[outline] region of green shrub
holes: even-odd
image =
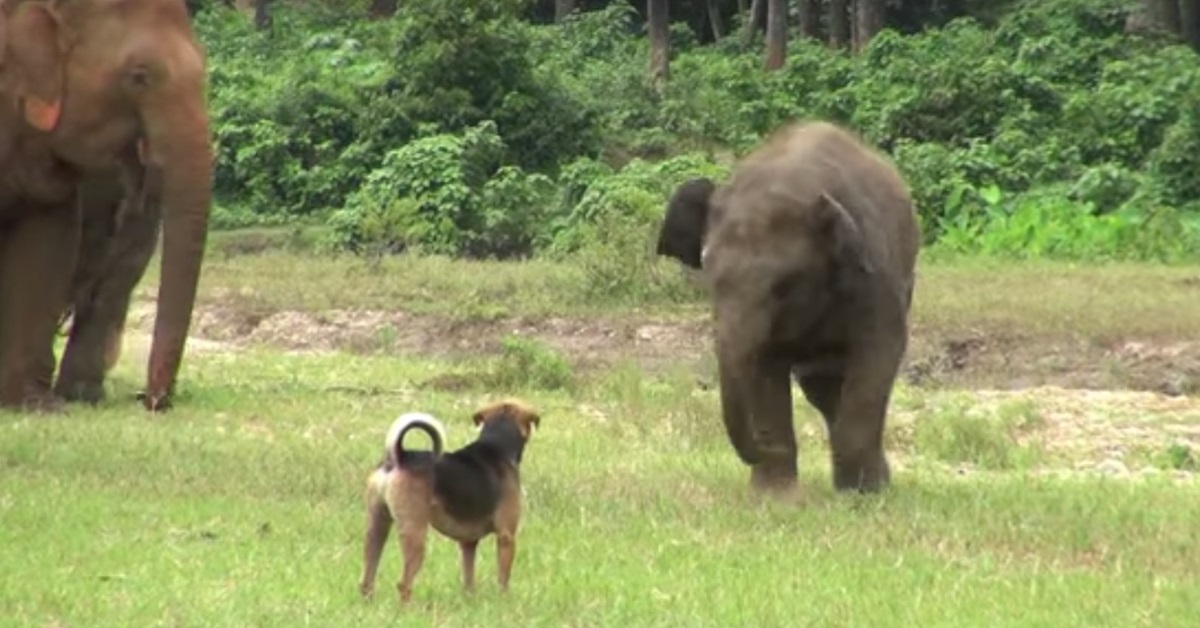
[[[363,186],[348,199],[345,207],[331,218],[334,245],[350,251],[400,252],[412,248],[435,254],[500,258],[526,256],[532,252],[535,231],[554,194],[553,184],[545,175],[527,174],[515,166],[500,166],[505,147],[494,123],[486,121],[460,135],[440,134],[421,138],[386,154],[382,166],[368,175]]]
[[[501,355],[492,365],[489,382],[492,387],[500,389],[517,389],[524,388],[546,390],[568,389],[575,384],[575,376],[572,366],[564,354],[535,338],[530,338],[514,335],[507,335],[501,341]]]
[[[532,25],[526,1],[413,0],[391,20],[369,21],[328,1],[273,7],[274,28],[257,33],[244,15],[208,6],[194,21],[208,51],[212,120],[217,142],[215,227],[237,227],[307,220],[328,221],[336,247],[369,255],[415,250],[474,257],[579,254],[601,293],[648,299],[633,283],[645,270],[643,255],[671,188],[690,176],[725,174],[727,160],[757,146],[763,136],[792,118],[824,119],[847,123],[892,155],[911,186],[927,242],[948,251],[1097,258],[1195,259],[1195,223],[1200,197],[1200,66],[1195,52],[1165,37],[1124,34],[1128,0],[958,1],[922,8],[906,4],[888,10],[892,24],[859,53],[832,50],[820,42],[793,37],[784,70],[763,72],[761,37],[747,44],[736,33],[708,46],[680,20],[672,25],[671,81],[660,95],[646,82],[647,43],[643,20],[629,3],[592,3],[560,24]]]

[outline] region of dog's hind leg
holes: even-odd
[[[386,544],[392,521],[391,515],[385,502],[376,492],[368,490],[366,510],[367,526],[364,542],[364,564],[362,576],[360,583],[360,591],[364,599],[371,599],[374,592],[376,576],[382,552]]]
[[[406,603],[411,599],[413,583],[423,564],[426,550],[426,541],[428,524],[424,522],[405,521],[402,525],[397,525],[397,531],[401,541],[404,563],[402,579],[397,586],[401,602]]]
[[[464,590],[468,592],[473,592],[475,583],[475,563],[478,540],[459,542]]]
[[[432,500],[430,483],[410,478],[392,486],[392,504],[395,521],[394,526],[401,543],[404,563],[403,575],[397,586],[401,602],[405,603],[410,600],[414,581],[422,566],[425,557],[427,536],[431,521],[430,509]]]

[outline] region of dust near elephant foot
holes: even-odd
[[[890,483],[890,467],[885,455],[881,452],[864,460],[840,459],[834,455],[833,464],[833,482],[835,490],[840,492],[855,491],[862,493],[877,493],[886,488]]]
[[[796,458],[792,457],[769,460],[752,465],[751,470],[751,486],[757,493],[773,495],[785,495],[796,491],[798,487],[798,470]]]
[[[29,412],[41,414],[58,414],[64,412],[66,408],[66,403],[62,398],[45,390],[27,388],[19,403],[11,404],[24,412]],[[11,405],[7,403],[3,405]]]

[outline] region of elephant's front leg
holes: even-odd
[[[787,491],[795,488],[798,480],[798,451],[794,429],[789,370],[786,364],[774,361],[759,365],[761,369],[753,381],[749,404],[752,409],[750,418],[761,459],[752,465],[751,482],[755,489],[771,491]]]
[[[53,345],[61,314],[66,306],[78,248],[79,230],[79,215],[72,204],[66,207],[39,207],[28,217],[13,226],[0,254],[0,405],[24,409],[55,410],[61,407],[61,401],[50,392],[53,369]]]
[[[107,372],[114,366],[121,349],[121,343],[133,292],[146,271],[158,241],[161,213],[157,199],[127,211],[113,236],[86,243],[79,263],[95,264],[83,275],[96,278],[94,284],[77,293],[72,327],[64,352],[55,391],[68,400],[96,403],[104,399],[104,383]],[[85,229],[101,229],[106,225],[100,220],[84,223]],[[97,213],[106,220],[111,220],[117,207]]]

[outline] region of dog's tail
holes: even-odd
[[[441,456],[446,438],[444,425],[429,413],[411,412],[402,415],[393,422],[385,438],[385,446],[389,456],[395,460],[398,465],[403,465],[404,459],[403,438],[408,431],[414,429],[425,432],[430,438],[432,445],[432,455],[434,459]]]

